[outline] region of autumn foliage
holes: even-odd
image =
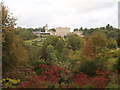
[[[87,85],[89,84],[94,88],[103,88],[107,87],[107,86],[112,79],[114,79],[116,81],[115,77],[118,77],[118,75],[112,72],[108,71],[101,71],[99,70],[95,71],[96,75],[95,75],[92,77],[91,77],[88,75],[81,72],[80,73],[75,75],[71,75],[68,77],[67,78],[68,73],[65,69],[58,67],[52,66],[41,64],[39,65],[38,66],[36,72],[39,73],[29,77],[28,81],[22,81],[18,87],[19,88],[49,88],[47,87],[52,88],[83,88]],[[67,79],[67,83],[65,83],[66,81],[66,79],[62,77],[66,77]],[[36,67],[32,66],[33,69],[36,69],[34,68]],[[62,84],[63,83],[65,84]]]

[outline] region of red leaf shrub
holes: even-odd
[[[89,77],[85,74],[81,72],[81,73],[77,75],[74,81],[74,83],[78,86],[80,87],[78,88],[82,88],[82,87],[90,82]]]
[[[29,81],[25,81],[21,82],[21,84],[17,87],[22,88],[46,88],[48,84],[52,84],[56,85],[56,83],[58,88],[59,86],[59,80],[62,76],[60,75],[64,75],[68,72],[64,69],[59,67],[52,66],[54,65],[48,66],[49,65],[40,64],[37,68],[36,72],[40,75],[37,75],[36,73],[36,75],[29,77]],[[33,66],[32,67],[33,69]]]
[[[62,75],[66,74],[68,72],[66,70],[60,67],[57,67],[53,65],[48,66],[50,65],[40,64],[37,68],[36,73],[37,71],[37,74],[45,78],[45,80],[49,81],[53,83],[58,83],[59,82],[59,78],[63,76]]]
[[[104,71],[105,72],[101,71],[96,71],[96,75],[92,77],[89,76],[81,72],[81,73],[75,76],[71,76],[69,77],[73,79],[73,83],[76,83],[74,84],[78,86],[76,87],[82,88],[86,85],[89,84],[93,86],[95,88],[104,88],[108,85],[109,81],[110,81],[114,80],[112,79],[115,78],[117,74],[116,74],[112,72]]]
[[[103,88],[107,87],[107,86],[109,82],[114,80],[115,81],[116,81],[115,83],[117,83],[117,79],[118,75],[112,72],[103,70],[100,71],[100,70],[95,71],[96,74],[94,76],[90,77],[90,76],[85,74],[81,72],[79,74],[70,76],[70,77],[67,78],[67,73],[68,74],[66,70],[60,67],[57,67],[52,65],[48,65],[40,64],[39,66],[35,67],[32,66],[33,70],[36,70],[37,74],[35,74],[30,77],[29,77],[28,81],[22,81],[20,85],[17,87],[22,88],[49,88],[47,87],[52,88],[75,88],[75,87],[79,88],[83,88],[87,85],[88,85],[94,88]],[[28,71],[29,71],[29,69],[25,69]],[[65,78],[63,78],[64,76]],[[66,77],[67,79],[65,79]],[[66,80],[68,81],[65,81]]]

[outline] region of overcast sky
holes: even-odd
[[[9,8],[11,13],[17,18],[18,18],[17,25],[17,26],[26,27],[41,27],[46,24],[48,24],[49,28],[64,27],[70,27],[72,31],[73,29],[74,28],[80,28],[81,26],[84,28],[91,28],[103,26],[106,26],[108,23],[114,26],[114,27],[118,27],[118,1],[120,0],[2,0]]]

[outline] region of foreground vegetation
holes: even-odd
[[[56,36],[49,36],[43,39],[36,36],[32,33],[33,29],[19,28],[14,28],[16,19],[10,17],[10,14],[7,8],[2,4],[2,26],[3,34],[2,32],[3,38],[3,56],[2,54],[3,62],[3,88],[120,88],[120,79],[119,75],[120,73],[120,68],[118,64],[120,64],[120,52],[119,48],[120,44],[119,29],[115,28],[114,28],[108,24],[106,27],[97,28],[93,29],[76,29],[74,30],[79,30],[84,32],[84,38],[79,37],[75,34],[69,34],[64,38]]]

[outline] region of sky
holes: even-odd
[[[118,1],[120,0],[2,0],[9,9],[12,14],[13,12],[13,16],[17,18],[17,26],[28,28],[35,28],[42,27],[46,24],[48,24],[48,28],[64,27],[68,27],[71,28],[71,32],[74,28],[80,28],[81,26],[84,28],[93,28],[105,26],[108,24],[110,24],[115,27],[118,27]]]

